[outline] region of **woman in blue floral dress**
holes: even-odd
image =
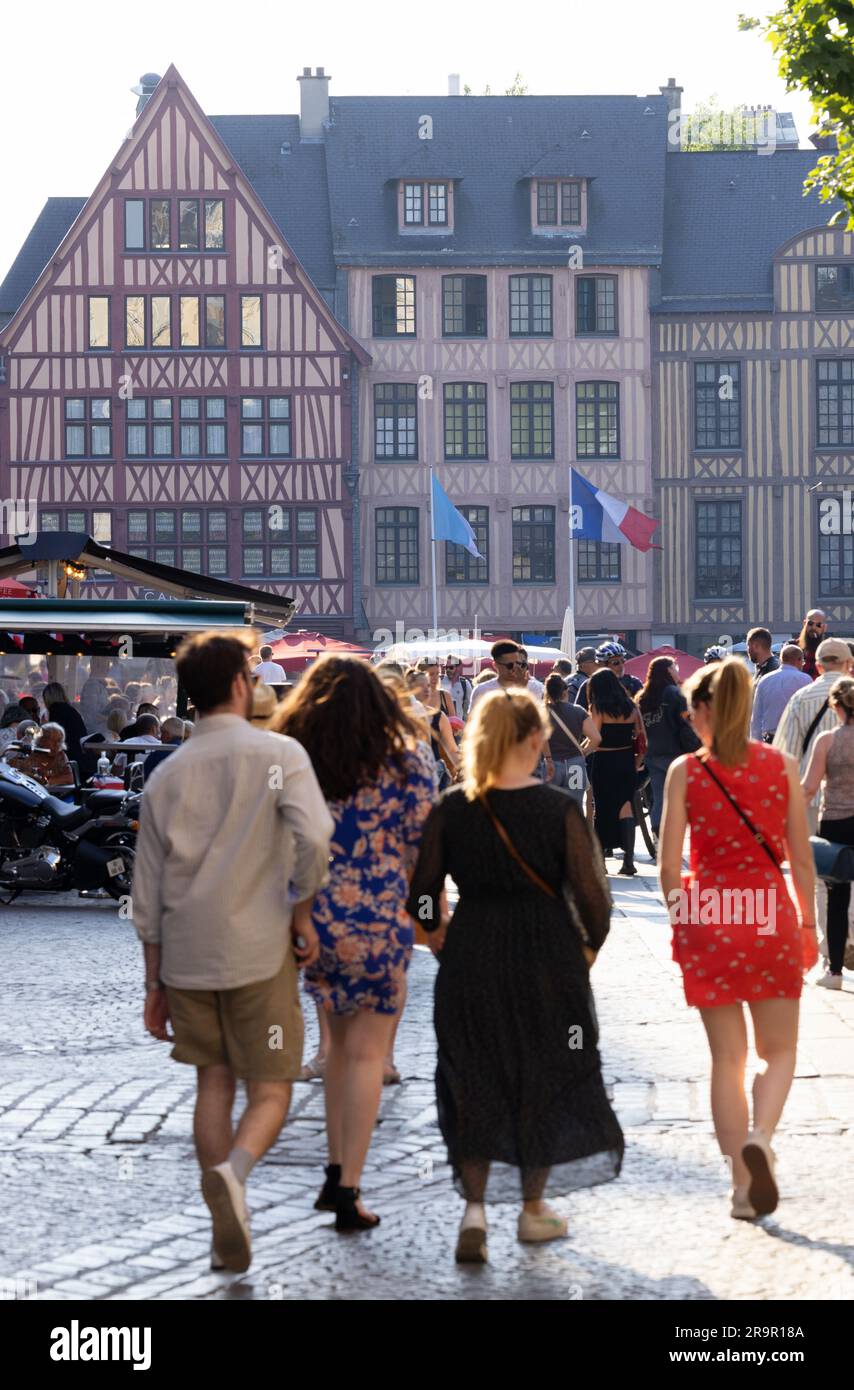
[[[305,746],[334,819],[329,882],[314,900],[313,921],[321,943],[320,958],[306,974],[306,988],[329,1016],[330,1046],[324,1076],[329,1162],[316,1209],[335,1211],[337,1230],[364,1230],[380,1222],[360,1204],[359,1184],[379,1106],[385,1061],[406,996],[406,975],[414,940],[413,922],[406,910],[408,882],[418,851],[423,826],[435,798],[433,770],[415,745],[418,732],[396,699],[365,661],[328,655],[311,667],[270,725]]]

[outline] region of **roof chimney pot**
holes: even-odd
[[[319,142],[325,140],[325,124],[329,122],[330,115],[328,94],[330,78],[323,67],[318,67],[315,74],[310,68],[303,68],[303,74],[297,78],[300,85],[300,140],[304,142]]]

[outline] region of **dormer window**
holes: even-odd
[[[534,230],[575,230],[583,228],[586,218],[586,199],[583,181],[578,179],[549,179],[539,178],[532,181],[532,222]]]
[[[447,180],[402,180],[399,186],[399,230],[403,232],[446,231],[453,230],[453,184]]]

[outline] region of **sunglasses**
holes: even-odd
[[[613,658],[608,661],[607,665],[610,667],[617,666],[621,666],[625,663],[622,658]]]
[[[520,660],[516,661],[502,662],[496,663],[505,669],[508,670],[516,668],[523,669],[527,669],[528,665],[527,661]]]

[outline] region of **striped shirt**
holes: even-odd
[[[805,774],[811,746],[818,733],[837,728],[838,722],[837,716],[829,705],[814,730],[805,755],[802,750],[804,739],[823,704],[827,701],[831,687],[843,672],[825,672],[806,687],[794,694],[784,710],[773,741],[773,746],[795,757],[799,761],[801,779]],[[818,791],[810,804],[818,808],[820,794]]]

